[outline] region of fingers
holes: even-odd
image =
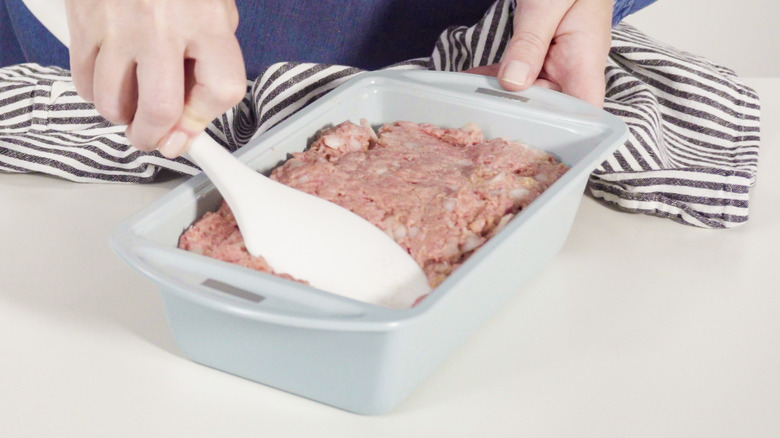
[[[214,119],[241,101],[246,93],[246,78],[243,60],[237,40],[231,35],[220,38],[211,38],[198,41],[189,47],[187,53],[187,90],[186,101],[180,117],[168,134],[159,144],[160,153],[169,158],[175,157],[186,151],[191,141]]]
[[[106,45],[104,49],[99,51],[94,63],[94,72],[92,88],[93,92],[92,99],[98,112],[111,123],[119,125],[127,125],[132,121],[137,107],[136,103],[138,96],[135,62],[131,56],[112,46]]]
[[[154,52],[146,52],[138,58],[136,70],[138,93],[136,111],[125,133],[127,137],[135,147],[145,151],[153,150],[180,118],[184,107],[184,78],[183,49],[167,46],[159,46]]]
[[[70,51],[72,77],[78,93],[86,100],[94,102],[97,111],[111,123],[127,126],[125,133],[130,142],[139,149],[146,150],[162,147],[164,154],[171,157],[179,155],[193,138],[213,119],[241,100],[246,93],[246,82],[242,56],[235,35],[239,17],[234,0],[172,0],[153,2],[146,0],[66,0],[66,10],[71,38]]]
[[[555,91],[561,92],[562,90],[561,86],[555,82],[543,78],[539,78],[535,81],[534,85],[540,87],[549,89]]]
[[[604,70],[605,68],[605,60],[593,54],[587,55],[583,53],[575,57],[569,58],[569,63],[566,71],[561,73],[561,78],[557,81],[560,87],[560,91],[571,96],[578,98],[599,107],[603,106],[606,86]]]
[[[545,67],[545,73],[561,87],[561,91],[597,106],[603,106],[605,90],[605,67],[611,44],[612,0],[578,0],[570,9],[560,24],[555,43],[551,48]]]
[[[71,78],[78,94],[86,101],[92,102],[94,98],[93,88],[94,78],[93,74],[98,50],[97,46],[86,47],[71,43],[70,54],[70,58]]]
[[[66,11],[70,40],[69,51],[71,75],[73,82],[78,94],[84,99],[88,101],[93,101],[93,73],[98,49],[97,38],[86,30],[82,24],[83,20],[80,14],[81,10],[73,7],[77,0],[66,0]]]
[[[518,91],[528,88],[536,79],[542,70],[549,47],[560,22],[573,3],[573,0],[518,0],[514,16],[513,35],[504,53],[498,74],[499,83],[505,88],[512,91]]]
[[[512,91],[522,91],[533,84],[565,93],[598,106],[603,106],[605,89],[604,71],[611,42],[611,20],[613,4],[612,0],[518,0],[514,18],[513,36],[505,51],[498,73],[499,83],[505,88]]]

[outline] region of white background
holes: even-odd
[[[107,236],[120,221],[177,185],[178,179],[147,185],[76,184],[37,175],[0,175],[0,437],[363,437],[622,437],[780,437],[780,265],[777,248],[780,244],[780,45],[779,6],[770,1],[662,0],[628,20],[655,38],[731,67],[743,76],[778,78],[749,80],[762,97],[762,150],[757,185],[751,193],[750,222],[733,230],[702,230],[653,217],[615,212],[585,196],[566,244],[554,260],[449,358],[406,401],[387,415],[372,417],[354,415],[197,365],[183,358],[173,342],[155,286],[119,261],[108,247]],[[36,1],[54,21],[62,19],[59,1]]]
[[[747,77],[780,77],[780,3],[772,0],[658,0],[657,2],[625,20],[656,39],[692,53],[700,55],[736,71],[739,75]]]

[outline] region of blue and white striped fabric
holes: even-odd
[[[730,228],[748,221],[749,188],[755,183],[760,135],[760,106],[758,96],[731,71],[702,58],[659,43],[624,23],[613,28],[612,48],[606,71],[607,84],[605,109],[621,117],[630,126],[630,139],[592,173],[588,186],[593,196],[624,210],[655,215],[706,228]],[[113,126],[100,117],[92,105],[78,98],[67,71],[33,64],[23,64],[0,69],[0,172],[40,172],[80,182],[150,182],[162,168],[193,175],[199,170],[184,158],[169,160],[156,153],[143,153],[131,147],[123,135],[123,126]],[[210,124],[208,131],[230,150],[234,150],[361,71],[351,67],[316,64],[279,63],[269,68],[262,76],[248,83],[248,94],[242,103]],[[429,58],[412,60],[388,68],[458,71],[498,62],[512,33],[513,1],[499,0],[475,26],[448,28],[441,36]]]

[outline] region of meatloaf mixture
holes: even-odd
[[[551,155],[522,143],[501,138],[485,139],[480,128],[472,124],[456,129],[446,129],[431,125],[401,121],[382,126],[376,133],[364,120],[358,125],[348,121],[322,131],[306,152],[297,153],[272,172],[271,177],[277,181],[336,203],[365,218],[384,231],[409,252],[425,272],[432,287],[436,286],[488,239],[494,235],[519,211],[529,204],[566,171],[567,167]],[[182,234],[179,244],[180,248],[266,272],[274,272],[261,257],[253,257],[247,251],[229,208],[224,202],[217,212],[209,213]]]

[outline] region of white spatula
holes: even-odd
[[[330,202],[289,187],[268,178],[245,165],[219,145],[204,132],[194,140],[187,154],[209,177],[232,210],[249,251],[253,256],[262,255],[276,272],[285,273],[309,282],[313,287],[358,300],[393,308],[408,308],[418,298],[428,293],[430,289],[423,271],[406,251],[377,227],[350,211]]]

